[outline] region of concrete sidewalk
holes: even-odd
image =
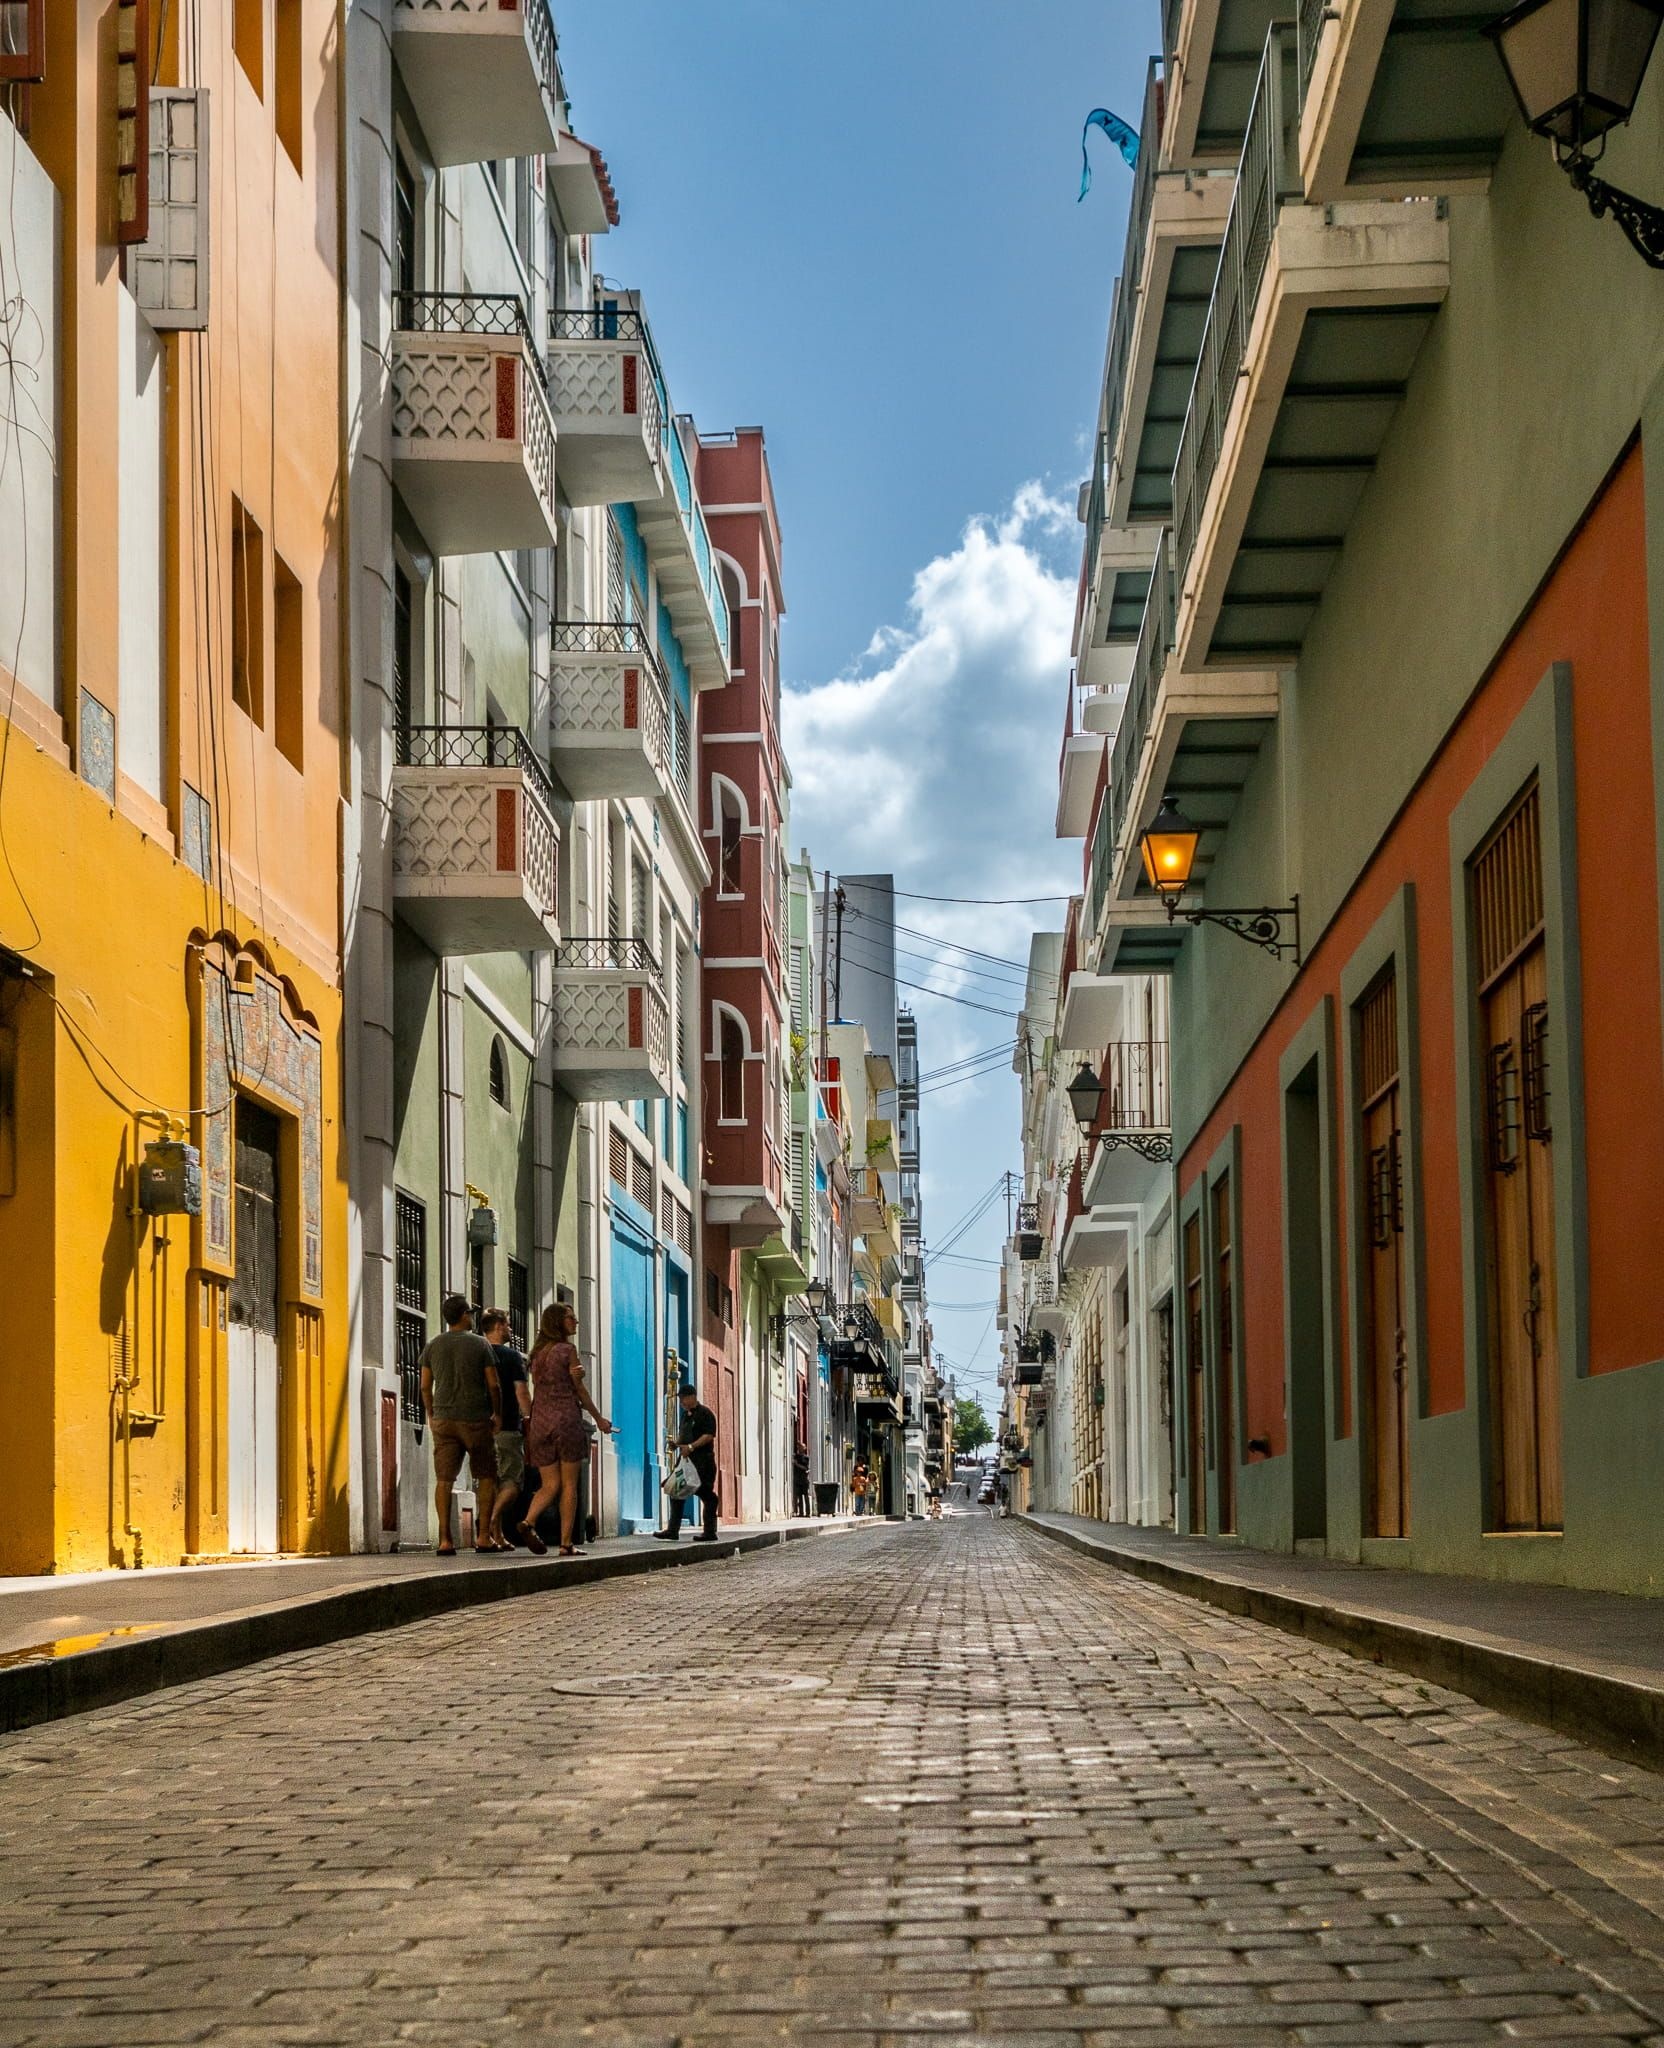
[[[1664,1600],[1546,1585],[1408,1572],[1250,1550],[1206,1539],[1055,1514],[1033,1514],[1023,1518],[1037,1531],[1128,1573],[1226,1610],[1468,1694],[1481,1702],[1594,1742],[1656,1767],[1664,1767]]]
[[[0,1733],[209,1676],[269,1657],[488,1602],[674,1567],[708,1564],[796,1540],[886,1525],[877,1519],[828,1518],[730,1527],[711,1545],[685,1536],[675,1546],[646,1536],[606,1539],[578,1558],[462,1554],[442,1561],[432,1553],[256,1560],[234,1564],[0,1579]]]

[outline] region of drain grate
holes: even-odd
[[[620,1696],[632,1698],[659,1697],[667,1684],[674,1686],[677,1699],[799,1693],[822,1689],[828,1681],[815,1676],[749,1671],[694,1671],[668,1671],[607,1674],[553,1681],[551,1689],[558,1694],[597,1698]]]

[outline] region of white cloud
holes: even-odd
[[[921,1063],[926,1073],[1011,1037],[1020,1006],[1022,965],[1032,931],[1059,927],[1064,906],[930,902],[924,897],[1015,898],[1067,892],[1080,886],[1080,846],[1052,835],[1074,613],[1080,529],[1073,504],[1032,481],[1022,485],[1002,513],[969,521],[956,547],[916,571],[904,622],[878,626],[851,672],[787,689],[784,705],[785,741],[793,773],[792,842],[834,872],[893,871],[898,889],[920,893],[898,898],[898,975],[962,998],[940,1002],[916,987],[900,991],[919,1014]],[[940,1238],[1018,1157],[1016,1079],[1002,1061],[983,1077],[925,1097],[921,1120],[927,1241]],[[947,1316],[937,1335],[958,1364],[977,1348],[980,1377],[992,1368],[980,1317]],[[994,1292],[991,1267],[941,1266],[931,1283],[950,1302]],[[1003,1235],[1004,1204],[999,1202],[957,1251],[989,1259]],[[945,940],[996,958],[983,960],[939,950]]]

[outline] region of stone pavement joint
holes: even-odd
[[[459,1611],[294,1653],[0,1739],[0,2048],[208,2044],[589,2042],[624,2048],[812,2040],[886,2048],[965,2043],[1323,2048],[1434,2042],[1664,2043],[1664,1780],[1533,1725],[1112,1571],[1011,1522],[971,1517],[761,1551],[735,1572],[635,1576]],[[637,1685],[576,1695],[562,1681],[630,1674]]]

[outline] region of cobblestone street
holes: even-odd
[[[976,1516],[800,1543],[756,1558],[534,1597],[335,1646],[0,1741],[0,2041],[23,2044],[594,2041],[619,2044],[833,2038],[845,2043],[1218,2044],[1664,2041],[1664,1780],[1458,1698],[1184,1601],[1068,1553],[1021,1526]]]

